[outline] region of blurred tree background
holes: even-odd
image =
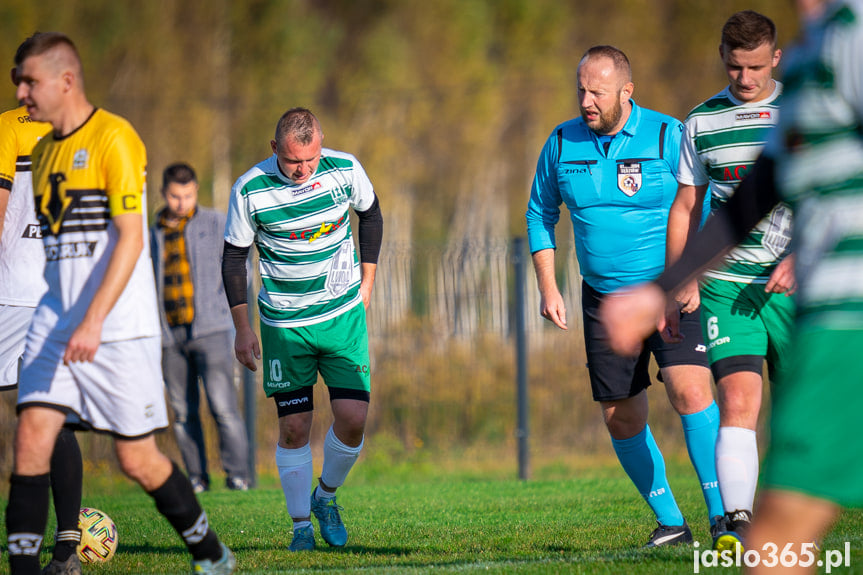
[[[398,236],[416,240],[445,238],[465,207],[484,206],[471,212],[471,225],[489,226],[502,235],[521,233],[526,192],[541,144],[556,124],[577,114],[574,86],[575,65],[587,47],[601,43],[617,45],[630,56],[638,103],[681,118],[693,106],[725,85],[717,49],[722,22],[737,9],[752,8],[769,15],[778,25],[782,45],[794,35],[797,23],[790,0],[615,0],[599,3],[552,0],[25,0],[4,0],[0,9],[0,58],[10,67],[16,46],[34,31],[62,30],[75,40],[83,58],[88,91],[92,102],[131,119],[147,145],[150,161],[150,201],[156,203],[160,170],[172,161],[184,158],[199,169],[205,190],[213,190],[213,202],[223,206],[233,179],[270,153],[268,143],[279,115],[290,106],[308,106],[321,117],[328,146],[353,152],[363,162],[388,212],[404,217],[388,219],[388,229],[407,227]],[[12,84],[0,92],[7,108],[15,104]]]
[[[429,324],[426,313],[441,298],[440,316],[451,323],[459,303],[446,298],[472,284],[481,296],[494,299],[511,287],[509,272],[494,280],[494,246],[506,248],[510,237],[524,234],[524,210],[539,149],[555,125],[576,115],[575,68],[585,49],[596,44],[612,44],[626,51],[633,65],[636,102],[682,119],[690,108],[726,85],[717,50],[722,24],[735,10],[753,9],[770,16],[778,25],[780,47],[791,41],[798,28],[791,0],[613,0],[597,3],[568,0],[3,0],[0,10],[0,61],[11,67],[16,46],[34,31],[63,31],[75,41],[83,58],[88,95],[93,103],[130,119],[149,149],[150,211],[159,205],[160,172],[168,163],[185,159],[197,168],[202,185],[202,202],[225,209],[230,186],[249,167],[268,156],[276,120],[288,107],[307,106],[319,115],[326,135],[325,145],[353,153],[362,161],[380,197],[386,223],[385,253],[372,310],[404,307],[403,314],[369,319],[376,362],[371,429],[407,450],[436,442],[513,441],[513,371],[507,318],[497,321],[497,331]],[[605,437],[588,391],[576,320],[567,334],[546,333],[532,306],[532,414],[538,439],[546,445],[594,445]],[[260,439],[268,461],[273,439],[272,405],[266,404]],[[15,106],[13,86],[8,83],[0,95],[4,110]],[[480,266],[465,265],[464,253],[481,251],[488,256]],[[570,316],[578,317],[576,280],[571,278]],[[450,257],[452,273],[425,264]],[[507,298],[494,304],[497,316],[508,314]],[[558,263],[572,268],[571,255]]]

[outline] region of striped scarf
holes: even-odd
[[[165,241],[164,252],[164,307],[168,322],[171,326],[186,325],[191,324],[194,318],[194,287],[192,282],[189,261],[187,257],[184,233],[185,227],[193,213],[182,219],[174,226],[169,225],[166,215],[167,210],[163,210],[159,216],[159,225],[163,228]]]

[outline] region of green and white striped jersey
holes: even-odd
[[[331,319],[362,303],[359,287],[361,278],[359,262],[355,251],[348,208],[366,212],[375,200],[372,184],[360,163],[353,155],[323,148],[317,172],[306,182],[297,185],[281,172],[275,155],[259,163],[238,179],[232,188],[224,240],[238,247],[257,245],[262,286],[257,298],[263,323],[276,327],[302,327]]]
[[[733,195],[736,188],[763,149],[769,132],[778,123],[782,84],[778,82],[769,98],[748,104],[735,98],[728,87],[693,109],[685,120],[685,133],[682,139],[678,180],[681,184],[698,186],[708,184],[711,195],[711,211],[715,211]],[[708,277],[744,283],[766,283],[777,264],[787,253],[791,235],[792,215],[788,205],[780,204],[759,222],[749,235],[727,255],[721,266],[704,274]]]
[[[821,19],[806,28],[802,41],[787,53],[784,79],[786,88],[781,121],[765,148],[765,154],[775,159],[776,181],[782,198],[793,206],[795,213],[795,248],[798,284],[798,322],[801,327],[860,330],[863,325],[863,65],[863,0],[845,0],[828,4]]]

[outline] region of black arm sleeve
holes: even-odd
[[[657,278],[656,282],[665,292],[671,292],[700,273],[716,259],[743,240],[749,232],[780,200],[775,185],[774,161],[770,158],[762,155],[758,159],[747,176],[740,184],[725,206],[712,215],[702,229],[685,247],[680,259]]]
[[[246,262],[250,247],[238,247],[225,241],[222,265],[222,279],[229,305],[232,308],[238,305],[247,303],[247,273]]]
[[[383,220],[378,199],[376,196],[374,201],[368,210],[360,212],[356,212],[359,220],[358,225],[360,260],[363,263],[368,263],[377,264],[382,242],[383,226]]]

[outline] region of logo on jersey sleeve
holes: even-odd
[[[642,168],[641,163],[622,163],[617,165],[617,179],[618,187],[622,192],[631,197],[641,189],[642,185]]]

